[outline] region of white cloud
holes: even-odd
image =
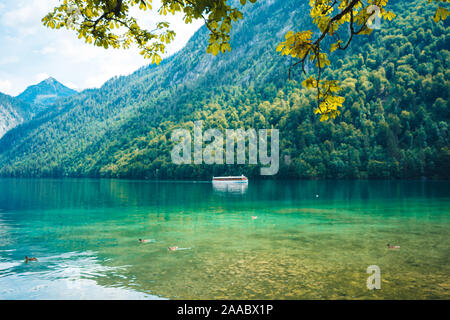
[[[5,56],[0,58],[0,65],[4,65],[16,63],[20,61],[19,57],[15,56]]]
[[[64,84],[65,86],[74,90],[79,91],[78,86],[75,84],[71,82],[65,82]]]
[[[36,34],[38,30],[36,26],[37,23],[41,24],[41,20],[43,16],[59,3],[55,0],[29,0],[27,1],[17,1],[11,10],[7,11],[3,14],[1,18],[2,24],[8,27],[13,28],[17,31],[22,35],[32,35]]]
[[[10,91],[12,86],[10,81],[8,80],[0,80],[0,92],[8,94]]]
[[[43,55],[55,53],[58,51],[53,47],[44,47],[41,51],[40,49],[40,53],[45,54]]]
[[[39,73],[34,76],[35,82],[38,83],[49,78],[50,76],[46,73]]]
[[[98,88],[102,86],[102,85],[105,81],[105,79],[109,79],[108,75],[99,75],[97,76],[92,76],[86,79],[84,83],[84,87],[87,88]]]
[[[58,0],[1,0],[7,4],[0,11],[0,41],[2,49],[0,53],[0,64],[2,68],[0,77],[9,81],[9,87],[5,86],[9,94],[17,94],[21,92],[28,86],[51,76],[66,85],[70,83],[70,87],[80,90],[91,87],[98,87],[113,76],[129,74],[151,62],[142,57],[136,48],[125,50],[104,49],[87,44],[82,40],[78,39],[75,33],[66,29],[52,30],[43,26],[41,21],[42,17],[60,3]],[[153,1],[153,12],[137,10],[139,22],[148,28],[157,21],[164,20],[171,23],[171,27],[177,34],[174,42],[168,46],[166,56],[170,55],[182,48],[188,40],[203,23],[201,20],[188,25],[183,22],[181,15],[161,17],[155,12],[160,6],[160,1]]]

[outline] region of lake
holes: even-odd
[[[89,179],[0,179],[0,299],[450,299],[450,181],[250,181],[248,185],[217,187],[208,182],[167,182]],[[367,267],[377,265],[381,272],[381,290],[367,290]],[[37,261],[25,263],[24,256],[36,257]],[[387,248],[387,243],[401,247],[395,250]],[[168,251],[173,245],[183,250]],[[139,243],[138,238],[147,239],[148,243]]]

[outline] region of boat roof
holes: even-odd
[[[229,176],[217,177],[213,177],[213,179],[224,179],[239,178],[247,178],[243,175],[239,176]]]

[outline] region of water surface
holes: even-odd
[[[0,299],[449,299],[450,279],[450,182],[433,181],[250,181],[248,187],[217,187],[205,182],[163,182],[79,179],[0,179]],[[366,286],[367,268],[372,264],[381,268],[381,289],[369,291]],[[39,258],[37,262],[24,263],[25,255]],[[399,250],[387,250],[387,243],[401,246]],[[172,246],[187,249],[172,252],[167,249]],[[153,240],[148,243],[139,243],[138,238]]]

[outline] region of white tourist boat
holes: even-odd
[[[217,177],[213,177],[212,183],[239,183],[248,184],[248,178],[243,175],[239,176],[235,176]]]
[[[213,187],[216,192],[224,193],[239,194],[246,194],[248,187],[248,178],[243,175],[239,176],[217,177],[213,177],[212,183]]]

